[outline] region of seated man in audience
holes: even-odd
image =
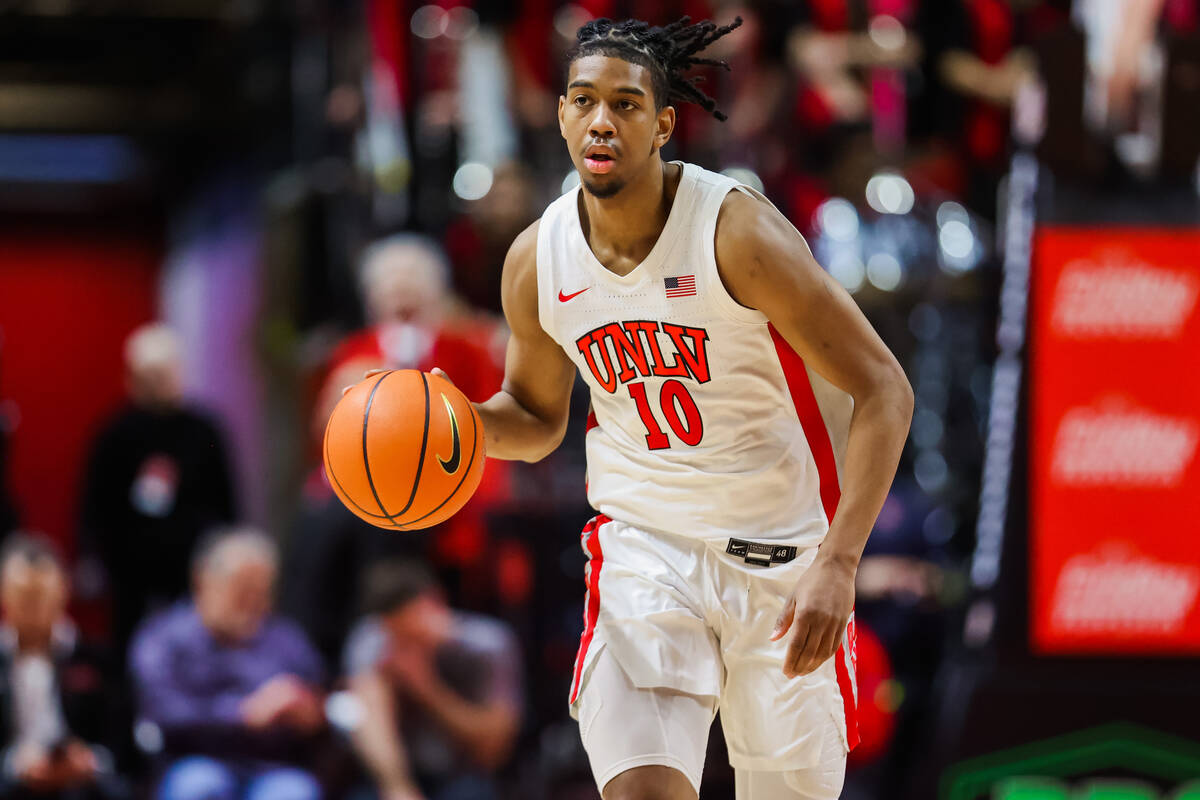
[[[498,796],[493,774],[506,760],[519,730],[522,703],[520,654],[513,633],[498,620],[450,610],[432,573],[417,562],[380,563],[367,572],[363,604],[368,615],[347,638],[345,664],[353,693],[360,699],[364,717],[354,732],[353,744],[379,786],[382,800],[490,800]]]
[[[318,655],[298,627],[271,614],[278,555],[273,541],[255,530],[223,531],[202,542],[193,559],[194,600],[171,607],[146,621],[135,636],[129,658],[139,699],[140,743],[161,751],[168,764],[157,791],[158,800],[317,800],[322,793],[316,778],[300,765],[310,763],[315,736],[324,726],[322,670]]]
[[[122,795],[122,782],[112,774],[113,761],[110,751],[100,743],[116,714],[105,686],[106,663],[81,645],[74,625],[65,616],[68,594],[67,577],[54,551],[42,541],[17,534],[7,542],[0,556],[0,607],[5,621],[0,629],[0,727],[6,739],[0,765],[0,798],[46,797],[102,798]]]

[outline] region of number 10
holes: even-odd
[[[660,407],[663,415],[671,429],[683,443],[692,446],[699,444],[703,436],[703,423],[697,406],[687,389],[680,381],[672,379],[663,383],[660,392]],[[656,450],[670,448],[670,439],[659,425],[650,407],[644,382],[628,384],[629,392],[637,407],[639,415],[648,432],[646,439],[649,449]],[[686,421],[681,418],[681,412]]]

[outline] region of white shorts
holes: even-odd
[[[636,766],[659,764],[680,769],[698,790],[710,724],[719,705],[731,766],[745,772],[820,772],[834,759],[844,763],[846,753],[857,741],[852,618],[836,655],[809,675],[790,680],[781,673],[790,634],[773,643],[769,635],[789,592],[816,555],[815,547],[797,552],[792,560],[763,567],[726,552],[723,544],[639,529],[601,516],[594,518],[583,531],[583,546],[587,556],[585,622],[569,700],[600,789],[619,773]]]

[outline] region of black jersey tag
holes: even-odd
[[[730,555],[743,558],[745,563],[753,565],[767,567],[777,564],[789,562],[795,558],[797,550],[796,546],[753,542],[730,537],[726,551]]]

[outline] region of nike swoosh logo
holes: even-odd
[[[575,292],[569,295],[566,295],[560,290],[558,297],[559,302],[566,302],[588,290],[591,287],[586,287],[583,289]]]
[[[443,393],[442,398],[447,410],[451,424],[453,445],[452,453],[450,459],[442,459],[440,455],[436,457],[443,470],[448,474],[454,474],[460,466],[461,454],[461,446],[458,422],[453,407],[449,401]]]

